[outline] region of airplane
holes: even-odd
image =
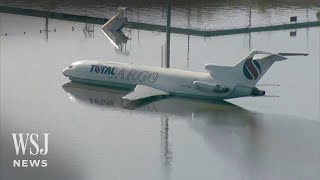
[[[255,87],[257,83],[272,65],[275,62],[286,60],[288,56],[306,56],[309,54],[297,53],[272,53],[253,50],[248,56],[233,66],[223,66],[211,64],[206,64],[205,67],[206,72],[197,72],[175,69],[123,63],[115,62],[108,62],[92,60],[87,60],[75,62],[63,70],[63,74],[72,81],[80,83],[133,90],[129,93],[121,98],[131,100],[137,100],[157,96],[178,96],[211,100],[220,100],[250,96],[264,96],[266,92]]]

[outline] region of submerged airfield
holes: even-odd
[[[4,179],[133,179],[201,179],[317,179],[320,175],[320,117],[319,113],[320,75],[320,27],[251,33],[212,37],[206,37],[178,34],[171,34],[171,57],[169,63],[164,57],[166,34],[158,31],[124,28],[120,37],[126,36],[125,40],[116,38],[117,48],[101,33],[99,24],[49,19],[29,16],[0,13],[1,116],[1,143],[6,145],[1,147],[1,174]],[[76,61],[88,59],[150,65],[205,72],[204,65],[210,63],[225,65],[233,65],[248,54],[252,49],[265,50],[273,52],[301,52],[311,54],[306,57],[292,57],[288,60],[274,64],[261,80],[259,88],[265,90],[270,97],[250,97],[218,102],[181,98],[153,98],[132,102],[121,99],[129,91],[72,83],[62,75],[63,68]],[[48,160],[48,168],[42,170],[31,168],[20,169],[12,168],[11,164],[15,156],[11,132],[27,132],[50,133]],[[203,6],[200,14],[208,24],[213,20],[205,19],[208,12]],[[219,18],[226,12],[220,9],[215,12]],[[294,11],[298,14],[304,12],[304,7],[296,6],[302,9]],[[284,12],[292,12],[292,8],[288,10],[282,7]],[[193,26],[198,23],[192,17]],[[310,8],[310,17],[315,10]],[[174,14],[179,13],[173,9]]]

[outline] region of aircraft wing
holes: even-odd
[[[136,100],[145,98],[155,96],[164,95],[168,95],[169,93],[163,91],[150,87],[142,85],[137,85],[133,91],[126,95],[121,98],[131,100]]]

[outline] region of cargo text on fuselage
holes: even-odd
[[[133,69],[120,68],[116,67],[109,66],[95,65],[91,65],[90,72],[89,70],[90,73],[103,74],[107,76],[109,78],[118,79],[116,80],[121,80],[136,81],[142,83],[154,83],[158,80],[159,74],[156,72],[144,71],[140,71]]]

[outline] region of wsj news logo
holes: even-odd
[[[13,167],[47,167],[48,163],[46,159],[42,159],[32,158],[35,157],[44,156],[48,154],[48,140],[49,134],[47,133],[43,133],[43,147],[39,147],[40,140],[39,136],[42,136],[42,134],[32,133],[12,133],[13,140],[16,154],[17,156],[21,157],[21,155],[24,157],[28,156],[31,158],[15,159],[13,161]]]

